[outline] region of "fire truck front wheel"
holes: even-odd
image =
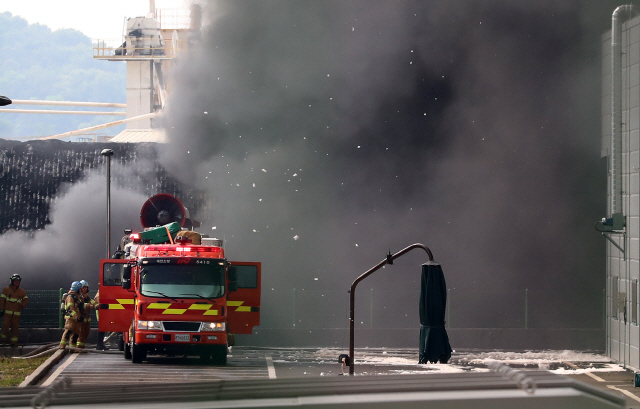
[[[131,340],[131,357],[132,363],[141,363],[142,361],[146,359],[146,348],[143,346],[135,343],[135,332]]]
[[[226,365],[227,363],[227,349],[226,345],[216,345],[212,352],[212,363],[215,365]]]

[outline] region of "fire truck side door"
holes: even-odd
[[[261,262],[238,262],[232,261],[230,268],[230,276],[235,274],[238,290],[228,293],[227,298],[227,304],[229,324],[229,332],[236,334],[251,334],[253,327],[260,324],[261,273]]]
[[[129,330],[134,314],[134,292],[122,288],[123,267],[131,260],[123,259],[100,259],[99,303],[99,331],[106,332],[124,332]]]

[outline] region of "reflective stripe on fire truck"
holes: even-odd
[[[184,314],[187,310],[194,311],[204,311],[203,315],[218,315],[219,313],[217,309],[211,311],[211,307],[216,307],[211,304],[193,304],[187,308],[170,308],[173,304],[165,303],[151,303],[146,309],[156,309],[165,310],[161,313],[164,315],[172,314],[173,315],[180,315]]]
[[[170,308],[172,304],[166,303],[152,303],[147,307],[148,311],[150,309],[158,309],[165,310],[161,313],[163,314],[167,314],[180,315],[187,311],[187,309],[181,308],[180,309],[174,308],[175,309]]]
[[[237,307],[234,312],[251,312],[251,307],[249,306],[243,306],[241,305],[245,302],[243,301],[227,301],[227,305],[230,307]]]
[[[115,300],[119,303],[117,304],[108,304],[110,310],[121,310],[125,309],[124,305],[133,305],[134,303],[134,299],[117,299]]]

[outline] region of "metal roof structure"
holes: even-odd
[[[126,143],[145,143],[149,142],[160,143],[168,143],[168,138],[164,129],[155,129],[125,129],[117,135],[109,140],[109,142]]]

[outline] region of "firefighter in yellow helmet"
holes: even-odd
[[[28,302],[28,297],[25,290],[20,288],[21,278],[19,274],[15,274],[10,277],[10,285],[4,288],[0,296],[0,316],[3,316],[3,320],[0,335],[0,343],[10,343],[12,347],[18,346],[19,324],[21,310],[25,308]]]
[[[60,349],[64,349],[69,343],[69,341],[73,334],[79,334],[80,329],[78,320],[80,316],[80,310],[84,308],[80,296],[80,291],[83,285],[78,281],[74,281],[71,286],[70,290],[65,300],[65,321],[64,332],[60,344]]]
[[[78,320],[80,329],[79,334],[73,334],[71,343],[72,347],[75,344],[77,348],[84,348],[85,344],[90,332],[91,320],[90,310],[95,308],[96,302],[89,297],[89,285],[87,281],[81,280],[80,282],[82,286],[79,297],[83,305],[83,308],[79,310],[79,316]]]

